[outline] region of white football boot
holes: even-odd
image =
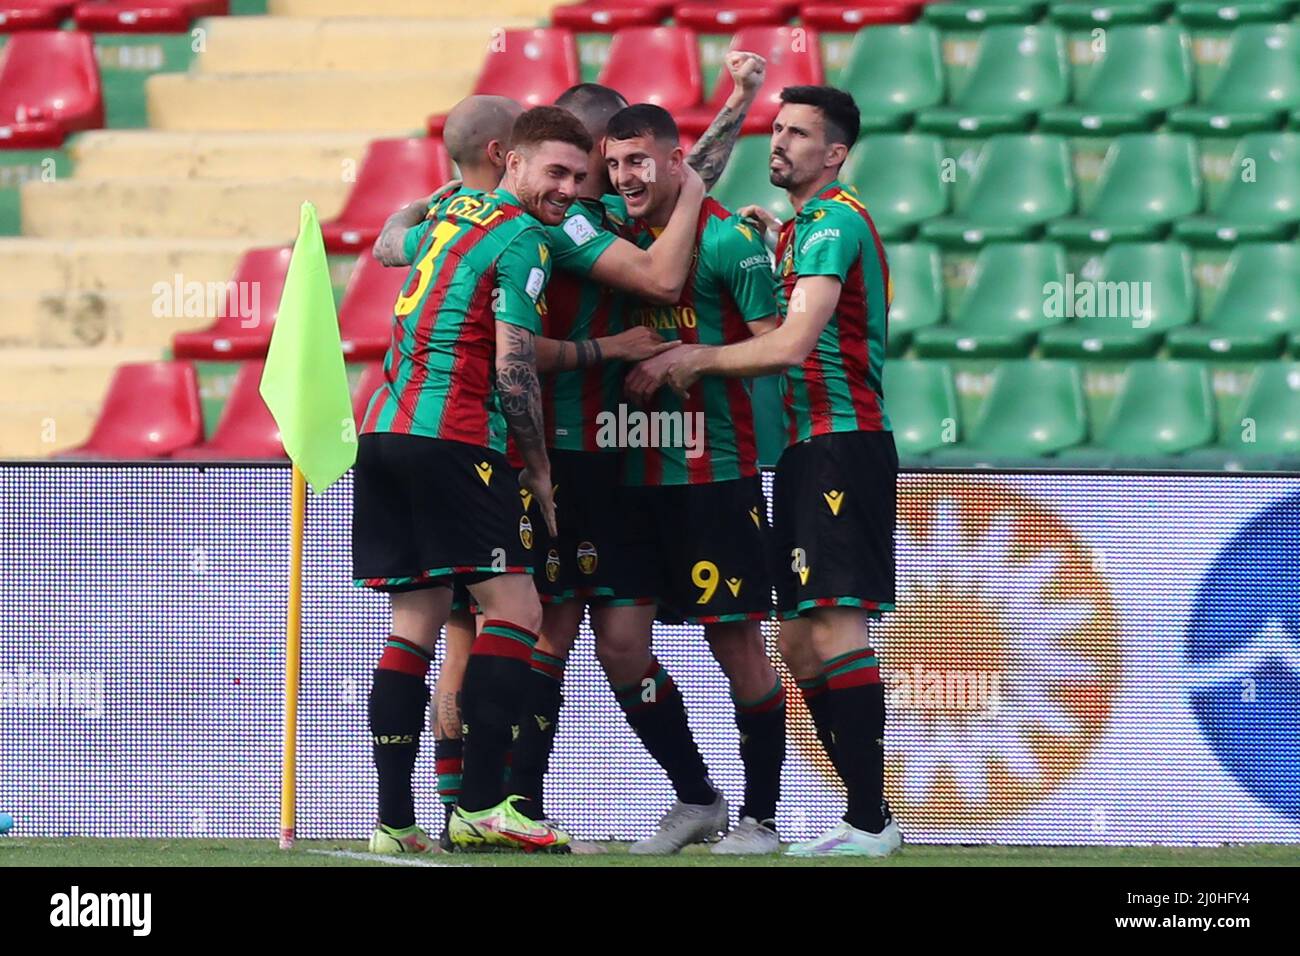
[[[753,818],[747,816],[719,842],[710,848],[712,853],[722,855],[760,855],[777,853],[780,849],[780,839],[773,826],[769,826],[773,821],[760,822]]]
[[[643,855],[663,855],[674,854],[690,844],[716,840],[718,835],[726,832],[729,824],[729,809],[725,797],[718,791],[714,803],[707,805],[685,804],[678,800],[661,819],[656,833],[652,837],[635,842],[629,848],[629,853]]]

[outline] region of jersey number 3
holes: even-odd
[[[397,317],[406,316],[414,310],[426,292],[433,272],[433,264],[444,248],[461,230],[461,225],[448,221],[442,221],[437,224],[432,233],[433,241],[425,255],[421,258],[416,267],[417,274],[413,287],[409,293],[405,292],[396,299],[394,311]],[[408,289],[412,285],[408,281]]]

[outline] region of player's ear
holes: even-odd
[[[826,166],[833,167],[841,165],[846,159],[848,148],[847,144],[837,143],[832,143],[828,145]]]
[[[500,168],[504,166],[506,152],[500,140],[493,139],[487,144],[486,151],[489,162],[493,167]]]

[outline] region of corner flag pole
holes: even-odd
[[[296,813],[297,726],[301,668],[301,632],[303,545],[305,519],[306,487],[304,476],[295,464],[292,469],[290,581],[287,614],[284,717],[281,792],[281,821],[280,849],[291,849],[295,843]]]

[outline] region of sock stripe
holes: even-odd
[[[820,674],[813,678],[801,680],[797,680],[796,683],[806,701],[817,698],[826,691],[826,683],[824,675]]]
[[[620,707],[626,712],[636,711],[650,706],[675,692],[675,684],[661,664],[655,658],[641,680],[631,684],[615,687],[614,691]],[[653,681],[653,692],[648,695],[648,700],[646,694],[651,688],[646,685],[647,680]]]
[[[432,657],[415,644],[399,637],[389,635],[377,665],[377,669],[395,671],[421,678],[427,674]]]
[[[758,714],[774,711],[784,707],[786,702],[786,696],[783,684],[778,678],[772,689],[767,693],[752,701],[743,701],[736,699],[733,694],[733,699],[737,712],[743,714]]]
[[[535,649],[532,651],[531,666],[533,671],[558,681],[562,680],[565,664],[565,660]]]
[[[522,661],[526,664],[530,663],[534,646],[538,638],[536,634],[505,621],[493,620],[485,622],[481,631],[476,638],[471,649],[471,655],[482,655],[508,658]]]

